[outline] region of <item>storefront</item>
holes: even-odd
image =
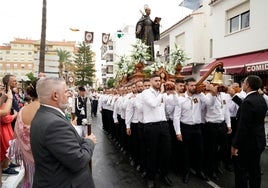
[[[200,76],[202,76],[215,64],[219,62],[223,62],[224,67],[225,71],[225,74],[230,75],[231,75],[235,82],[240,82],[240,80],[251,74],[257,75],[261,77],[263,81],[263,85],[268,85],[268,49],[260,51],[250,53],[227,57],[217,59],[200,70]]]

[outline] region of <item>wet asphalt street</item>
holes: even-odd
[[[146,179],[141,178],[141,174],[137,172],[135,168],[130,166],[128,156],[124,155],[120,150],[114,143],[105,133],[102,128],[101,114],[98,114],[98,116],[92,119],[92,131],[97,138],[97,143],[95,147],[93,158],[93,177],[96,187],[97,188],[146,188]],[[173,187],[178,188],[176,187],[185,188],[183,187],[198,188],[220,187],[227,188],[234,188],[234,173],[224,170],[224,172],[219,181],[213,181],[205,182],[198,178],[193,175],[191,175],[189,184],[184,184],[182,181],[182,176],[171,172],[169,175],[170,178],[173,182]],[[268,187],[268,149],[266,149],[262,156],[262,168],[264,173],[262,176],[262,188]],[[156,183],[156,188],[161,188],[168,187],[159,180],[157,178]]]

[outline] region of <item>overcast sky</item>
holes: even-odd
[[[178,6],[183,0],[47,0],[47,32],[46,39],[52,41],[63,41],[61,40],[77,41],[82,42],[84,35],[84,31],[90,31],[94,32],[94,43],[98,41],[101,42],[101,33],[110,33],[112,34],[126,25],[135,25],[137,21],[141,16],[140,10],[143,10],[144,4],[148,4],[151,9],[151,16],[152,20],[156,16],[161,17],[161,31],[163,31],[171,26],[190,13],[189,9],[183,8]],[[43,0],[0,0],[0,16],[1,20],[0,25],[0,46],[4,43],[8,43],[15,38],[27,38],[35,40],[39,40],[41,35],[42,1]],[[80,30],[79,32],[73,32],[68,28],[76,28]],[[100,44],[93,44],[94,45],[100,46]]]

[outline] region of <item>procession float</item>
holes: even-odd
[[[116,83],[115,81],[116,86],[124,86],[127,84],[135,83],[136,81],[141,80],[145,78],[149,78],[151,74],[157,74],[161,77],[161,82],[171,81],[175,81],[177,79],[184,79],[184,76],[180,74],[182,69],[185,64],[185,61],[189,59],[186,55],[185,51],[176,44],[174,50],[172,50],[168,58],[163,62],[159,57],[154,58],[154,61],[148,61],[151,57],[148,46],[143,43],[140,39],[137,39],[136,43],[132,45],[132,50],[129,56],[124,55],[119,57],[117,62],[118,68],[116,79]]]

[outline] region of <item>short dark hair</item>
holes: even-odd
[[[81,86],[77,89],[80,91],[86,91],[84,87],[82,86]]]
[[[253,90],[257,90],[261,88],[262,86],[262,80],[259,76],[255,75],[249,75],[246,80],[246,81],[251,89]]]
[[[182,79],[176,79],[175,83],[177,84],[178,83],[183,83],[184,85],[185,81]]]
[[[149,82],[151,81],[147,78],[146,77],[143,81],[143,83],[145,82]]]
[[[189,78],[185,80],[185,81],[188,86],[189,81],[190,82],[196,82],[196,80],[192,77]]]

